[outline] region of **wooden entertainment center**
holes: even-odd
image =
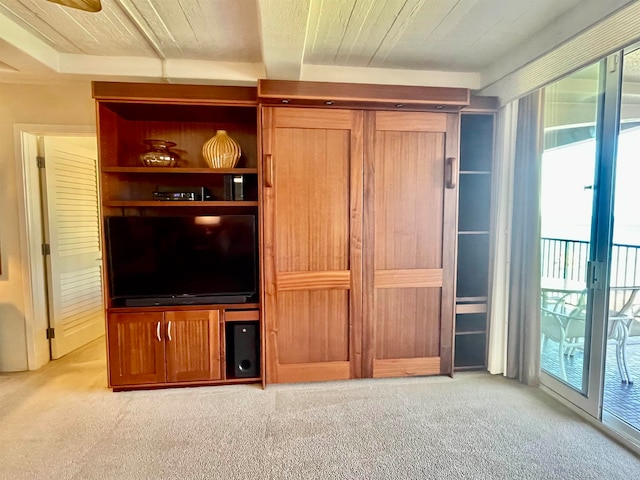
[[[464,244],[466,263],[476,255],[488,255],[489,223],[480,230],[468,230],[462,242],[458,230],[458,199],[490,219],[491,158],[475,173],[460,169],[474,162],[460,157],[460,116],[471,114],[476,144],[492,153],[495,103],[471,101],[468,89],[411,87],[261,80],[258,87],[237,87],[93,82],[93,95],[96,100],[103,218],[118,216],[136,217],[254,215],[258,226],[258,294],[248,302],[128,306],[115,301],[110,291],[109,258],[104,259],[109,385],[115,390],[193,385],[297,382],[408,375],[453,374],[455,348],[475,349],[459,367],[485,367],[488,292],[456,299],[456,284],[464,274],[456,263],[458,243]],[[243,150],[237,167],[230,169],[209,169],[202,154],[202,145],[219,130],[226,130]],[[144,167],[138,158],[148,138],[174,141],[181,161],[174,167]],[[164,201],[153,198],[159,188],[180,191],[197,187],[211,193],[196,199]],[[465,285],[480,282],[479,291],[488,290],[488,264],[471,261],[474,270]],[[245,185],[242,199],[230,199],[225,187],[232,175]],[[460,335],[476,335],[468,346],[458,340]],[[455,326],[456,313],[462,325],[473,324],[459,333]],[[470,323],[460,315],[475,314]]]

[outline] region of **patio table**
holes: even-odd
[[[611,286],[610,293],[621,292],[626,299],[622,306],[618,308],[614,305],[609,311],[608,322],[607,339],[616,341],[616,354],[617,364],[622,383],[633,383],[629,371],[626,358],[626,347],[631,325],[634,320],[633,309],[640,286]],[[565,314],[569,313],[573,318],[586,319],[587,288],[584,282],[573,280],[554,278],[541,278],[542,307],[552,310],[560,305],[566,310],[567,301],[570,297],[570,312],[564,311]]]
[[[618,367],[624,369],[624,376],[621,369],[622,382],[632,384],[633,382],[630,375],[626,358],[626,347],[631,327],[634,320],[633,308],[636,302],[636,298],[640,290],[640,286],[624,286],[620,287],[610,287],[610,292],[621,292],[627,295],[627,299],[620,308],[610,309],[609,313],[608,332],[608,339],[612,339],[616,340],[616,357],[618,360]]]

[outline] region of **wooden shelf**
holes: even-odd
[[[489,297],[485,296],[477,296],[475,297],[456,297],[456,303],[476,303],[474,304],[480,303],[487,302]]]
[[[233,174],[237,175],[246,174],[257,174],[258,172],[257,168],[237,168],[223,169],[201,168],[164,167],[102,167],[101,171],[104,173],[121,173],[144,174],[154,174],[158,173],[163,174],[199,174],[212,175]]]
[[[486,370],[486,366],[484,365],[472,365],[470,366],[456,366],[454,370],[457,372],[464,371],[471,371]]]
[[[241,378],[233,377],[229,377],[224,380],[225,385],[226,384],[235,384],[252,383],[256,383],[261,381],[261,377],[251,377]]]
[[[102,206],[109,207],[154,207],[161,208],[184,207],[192,207],[196,208],[203,207],[258,207],[258,201],[162,201],[146,200],[144,201],[104,201]]]
[[[459,314],[485,313],[487,312],[487,303],[481,304],[457,304],[455,308],[456,313]]]

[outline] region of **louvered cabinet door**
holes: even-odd
[[[163,383],[165,379],[165,360],[163,334],[163,312],[142,312],[140,313],[109,313],[107,321],[109,374],[111,386],[141,385],[146,384]]]
[[[379,377],[451,373],[453,328],[457,197],[456,176],[458,118],[456,114],[409,112],[367,112],[366,123],[370,127],[366,138],[365,169],[365,287],[373,295],[365,295],[364,315],[365,324],[363,372],[367,376]]]
[[[165,311],[165,341],[167,373],[167,382],[217,380],[221,379],[220,324],[220,310],[198,310],[194,311]]]
[[[348,110],[327,110],[308,108],[272,107],[263,109],[264,242],[263,247],[265,284],[264,301],[267,356],[267,383],[346,379],[360,376],[361,323],[362,207],[362,113]]]

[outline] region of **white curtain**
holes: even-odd
[[[540,359],[540,173],[543,133],[543,91],[537,91],[519,100],[515,159],[514,166],[513,205],[509,285],[509,296],[506,368],[506,376],[530,385],[539,384]]]
[[[501,108],[498,114],[496,133],[496,158],[493,169],[492,226],[492,256],[490,260],[491,270],[490,278],[491,280],[489,296],[491,300],[488,313],[489,325],[489,339],[487,365],[488,371],[493,374],[503,374],[506,370],[506,352],[507,340],[511,239],[514,168],[517,125],[518,102],[514,101]]]

